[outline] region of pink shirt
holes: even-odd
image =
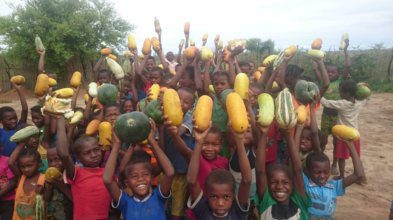
[[[198,177],[198,181],[203,191],[204,189],[205,191],[205,181],[210,172],[215,169],[224,169],[228,170],[228,163],[229,163],[227,158],[222,156],[217,156],[217,158],[211,161],[206,160],[202,155],[200,158],[200,165]]]
[[[1,189],[6,186],[6,185],[10,180],[14,178],[14,175],[8,165],[8,162],[9,158],[5,156],[1,156],[0,154],[0,189]],[[0,198],[0,201],[13,200],[14,200],[15,195],[15,191],[13,190],[3,197]]]
[[[69,179],[67,180],[71,185],[71,190],[73,198],[74,208],[73,210],[74,220],[103,220],[108,218],[109,211],[111,199],[110,195],[105,186],[102,179],[104,168],[88,168],[76,166],[75,169],[75,176],[73,180]]]

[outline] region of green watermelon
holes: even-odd
[[[315,83],[306,81],[304,80],[298,80],[298,81],[295,86],[295,88],[294,90],[296,99],[303,104],[308,104],[314,101],[314,100],[319,93],[319,88]]]
[[[148,138],[151,128],[150,124],[149,119],[144,113],[135,111],[129,113],[123,114],[118,117],[115,123],[115,131],[118,136],[122,142],[127,143],[138,143]]]
[[[358,100],[362,100],[366,99],[371,96],[371,91],[369,87],[368,87],[366,83],[361,82],[357,84],[357,86],[355,98]]]
[[[111,84],[104,84],[98,87],[97,96],[99,102],[103,105],[109,105],[116,104],[117,98],[117,94],[118,92],[117,87]]]
[[[162,123],[162,119],[163,113],[161,110],[161,105],[159,101],[157,100],[151,100],[153,101],[149,102],[144,111],[145,114],[149,117],[153,119],[156,123],[160,124]]]

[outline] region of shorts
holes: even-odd
[[[338,116],[336,115],[332,115],[322,114],[321,125],[321,134],[326,137],[331,134],[332,127],[337,124]]]
[[[349,148],[348,150],[348,145],[343,141],[339,139],[337,139],[336,146],[336,158],[339,159],[349,159],[350,157]],[[360,139],[354,142],[355,148],[357,152],[359,157],[360,157]]]
[[[185,212],[186,201],[188,193],[188,184],[186,176],[186,174],[175,174],[172,182],[171,191],[171,196],[172,194],[171,201],[171,215],[179,217],[184,216]]]

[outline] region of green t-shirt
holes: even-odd
[[[304,198],[296,191],[293,191],[293,192],[290,198],[293,203],[300,209],[300,214],[298,210],[300,218],[298,219],[303,220],[308,220],[308,214],[307,210],[311,203],[311,201],[308,197]],[[263,197],[261,201],[260,200],[258,195],[255,195],[254,200],[257,206],[262,219],[263,214],[265,214],[264,212],[274,205],[278,203],[277,202],[270,194],[268,189],[266,189],[266,190]]]
[[[342,81],[342,76],[340,76],[335,80],[330,82],[329,87],[326,91],[324,95],[324,99],[325,98],[329,100],[337,100],[341,99],[339,91],[339,86]]]
[[[212,124],[217,127],[222,131],[220,132],[226,132],[227,130],[228,116],[226,111],[221,104],[220,100],[218,99],[216,95],[212,95],[213,97],[213,109],[212,120]]]

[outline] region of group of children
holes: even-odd
[[[357,128],[358,115],[365,101],[355,100],[356,83],[349,79],[349,64],[347,52],[348,42],[345,51],[346,69],[341,75],[336,65],[325,67],[323,59],[313,60],[316,77],[320,82],[320,95],[308,106],[309,120],[291,129],[280,129],[274,120],[268,129],[260,127],[257,122],[258,109],[257,96],[264,92],[275,96],[281,89],[288,88],[292,94],[297,81],[303,78],[303,68],[289,63],[292,57],[285,57],[284,63],[275,71],[270,66],[260,79],[253,79],[254,66],[253,62],[237,62],[236,56],[230,58],[223,69],[223,54],[217,51],[215,58],[203,63],[197,54],[193,60],[177,58],[170,52],[164,56],[162,50],[156,51],[162,66],[157,65],[154,57],[146,56],[141,61],[136,50],[132,50],[133,70],[124,78],[117,104],[102,106],[89,95],[84,108],[73,106],[74,110],[84,111],[84,119],[78,124],[72,125],[61,115],[41,112],[41,106],[31,108],[32,123],[41,131],[18,143],[11,142],[10,137],[18,130],[26,126],[28,108],[21,86],[13,84],[21,100],[22,111],[19,122],[14,108],[6,106],[0,107],[0,119],[2,126],[0,130],[0,220],[37,219],[37,195],[43,196],[46,219],[202,219],[333,219],[336,206],[336,198],[345,194],[345,187],[366,179],[360,159],[360,142],[348,142],[334,139],[334,161],[331,169],[329,158],[323,153],[333,124],[342,124]],[[151,130],[146,143],[122,143],[114,130],[110,149],[105,149],[99,145],[96,135],[90,136],[85,135],[86,126],[93,119],[110,122],[114,126],[117,117],[126,112],[143,111],[149,102],[149,89],[152,84],[159,84],[161,88],[173,88],[177,90],[184,116],[182,126],[174,126],[165,114],[160,124],[150,120]],[[249,115],[250,127],[243,133],[238,133],[233,130],[227,114],[224,94],[233,87],[236,74],[241,72],[248,74],[251,80],[249,98],[245,102]],[[203,132],[194,124],[193,113],[197,100],[200,95],[209,95],[213,100],[213,113],[209,128]],[[119,84],[109,71],[101,68],[105,59],[103,55],[95,66],[96,82],[101,85],[105,83]],[[56,167],[62,175],[55,179],[46,179],[44,174],[48,168]],[[352,158],[354,172],[350,175],[344,176],[345,159]],[[316,111],[320,104],[324,107],[320,132],[317,124]],[[44,52],[40,52],[39,71],[44,71]],[[338,161],[340,175],[331,180],[330,175],[336,171],[336,161]],[[279,87],[271,87],[275,80]],[[296,106],[301,104],[293,97]],[[50,77],[57,76],[47,71]]]

